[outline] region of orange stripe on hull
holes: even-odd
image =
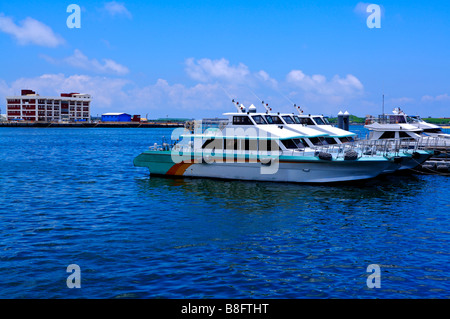
[[[191,166],[193,164],[191,163],[185,163],[181,162],[183,163],[178,163],[174,165],[167,171],[166,175],[174,175],[176,176],[183,175],[187,168]]]

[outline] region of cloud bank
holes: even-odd
[[[63,38],[53,32],[51,28],[43,23],[32,18],[28,17],[22,21],[19,25],[14,22],[12,18],[0,14],[0,31],[10,35],[21,45],[27,45],[32,44],[47,47],[56,47],[65,43]]]

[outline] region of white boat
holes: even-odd
[[[409,160],[404,161],[400,170],[416,168],[433,156],[435,152],[439,149],[447,148],[450,144],[450,139],[436,135],[432,136],[428,134],[424,134],[424,129],[416,121],[414,121],[401,111],[396,108],[392,114],[385,114],[381,115],[377,118],[371,117],[366,117],[365,126],[369,131],[369,140],[378,141],[384,141],[387,143],[393,143],[398,144],[400,149],[407,153],[414,147],[415,151]]]
[[[376,177],[395,163],[398,159],[385,156],[381,150],[366,154],[353,150],[347,145],[337,145],[334,152],[326,152],[310,146],[305,140],[311,138],[311,133],[318,134],[310,130],[298,131],[283,122],[278,114],[257,113],[253,106],[247,112],[242,104],[236,103],[237,112],[225,113],[227,120],[210,123],[207,127],[200,122],[194,123],[186,129],[175,130],[171,140],[182,139],[174,145],[155,145],[135,158],[134,165],[140,167],[147,167],[152,175],[163,175],[263,181],[309,183],[320,183],[359,180]],[[211,124],[217,124],[213,128]]]
[[[277,113],[286,126],[290,129],[298,132],[307,129],[311,132],[315,132],[316,136],[303,139],[308,143],[310,147],[315,147],[317,150],[332,153],[342,151],[342,144],[347,145],[349,150],[366,153],[381,154],[387,157],[395,159],[388,168],[383,171],[383,174],[392,173],[398,170],[410,169],[418,166],[431,156],[430,152],[417,147],[416,143],[405,145],[393,139],[392,141],[374,139],[368,140],[356,140],[356,134],[351,132],[331,125],[323,115],[305,115],[299,106],[294,105],[299,114],[283,114]],[[273,114],[268,111],[267,114]]]

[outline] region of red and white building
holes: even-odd
[[[7,96],[7,117],[8,121],[15,120],[36,121],[49,122],[56,121],[61,122],[90,121],[90,108],[91,96],[88,94],[72,93],[61,93],[60,97],[41,96],[30,90],[21,90],[21,96]]]

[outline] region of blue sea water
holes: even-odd
[[[288,299],[323,298],[450,298],[450,218],[450,177],[426,175],[390,175],[358,183],[338,185],[311,185],[192,179],[170,179],[150,177],[147,169],[133,167],[132,159],[164,136],[170,136],[171,129],[132,129],[0,128],[0,298],[279,298]],[[77,264],[81,271],[81,288],[67,288],[67,266]],[[380,266],[380,288],[369,288],[367,267],[372,264]]]

